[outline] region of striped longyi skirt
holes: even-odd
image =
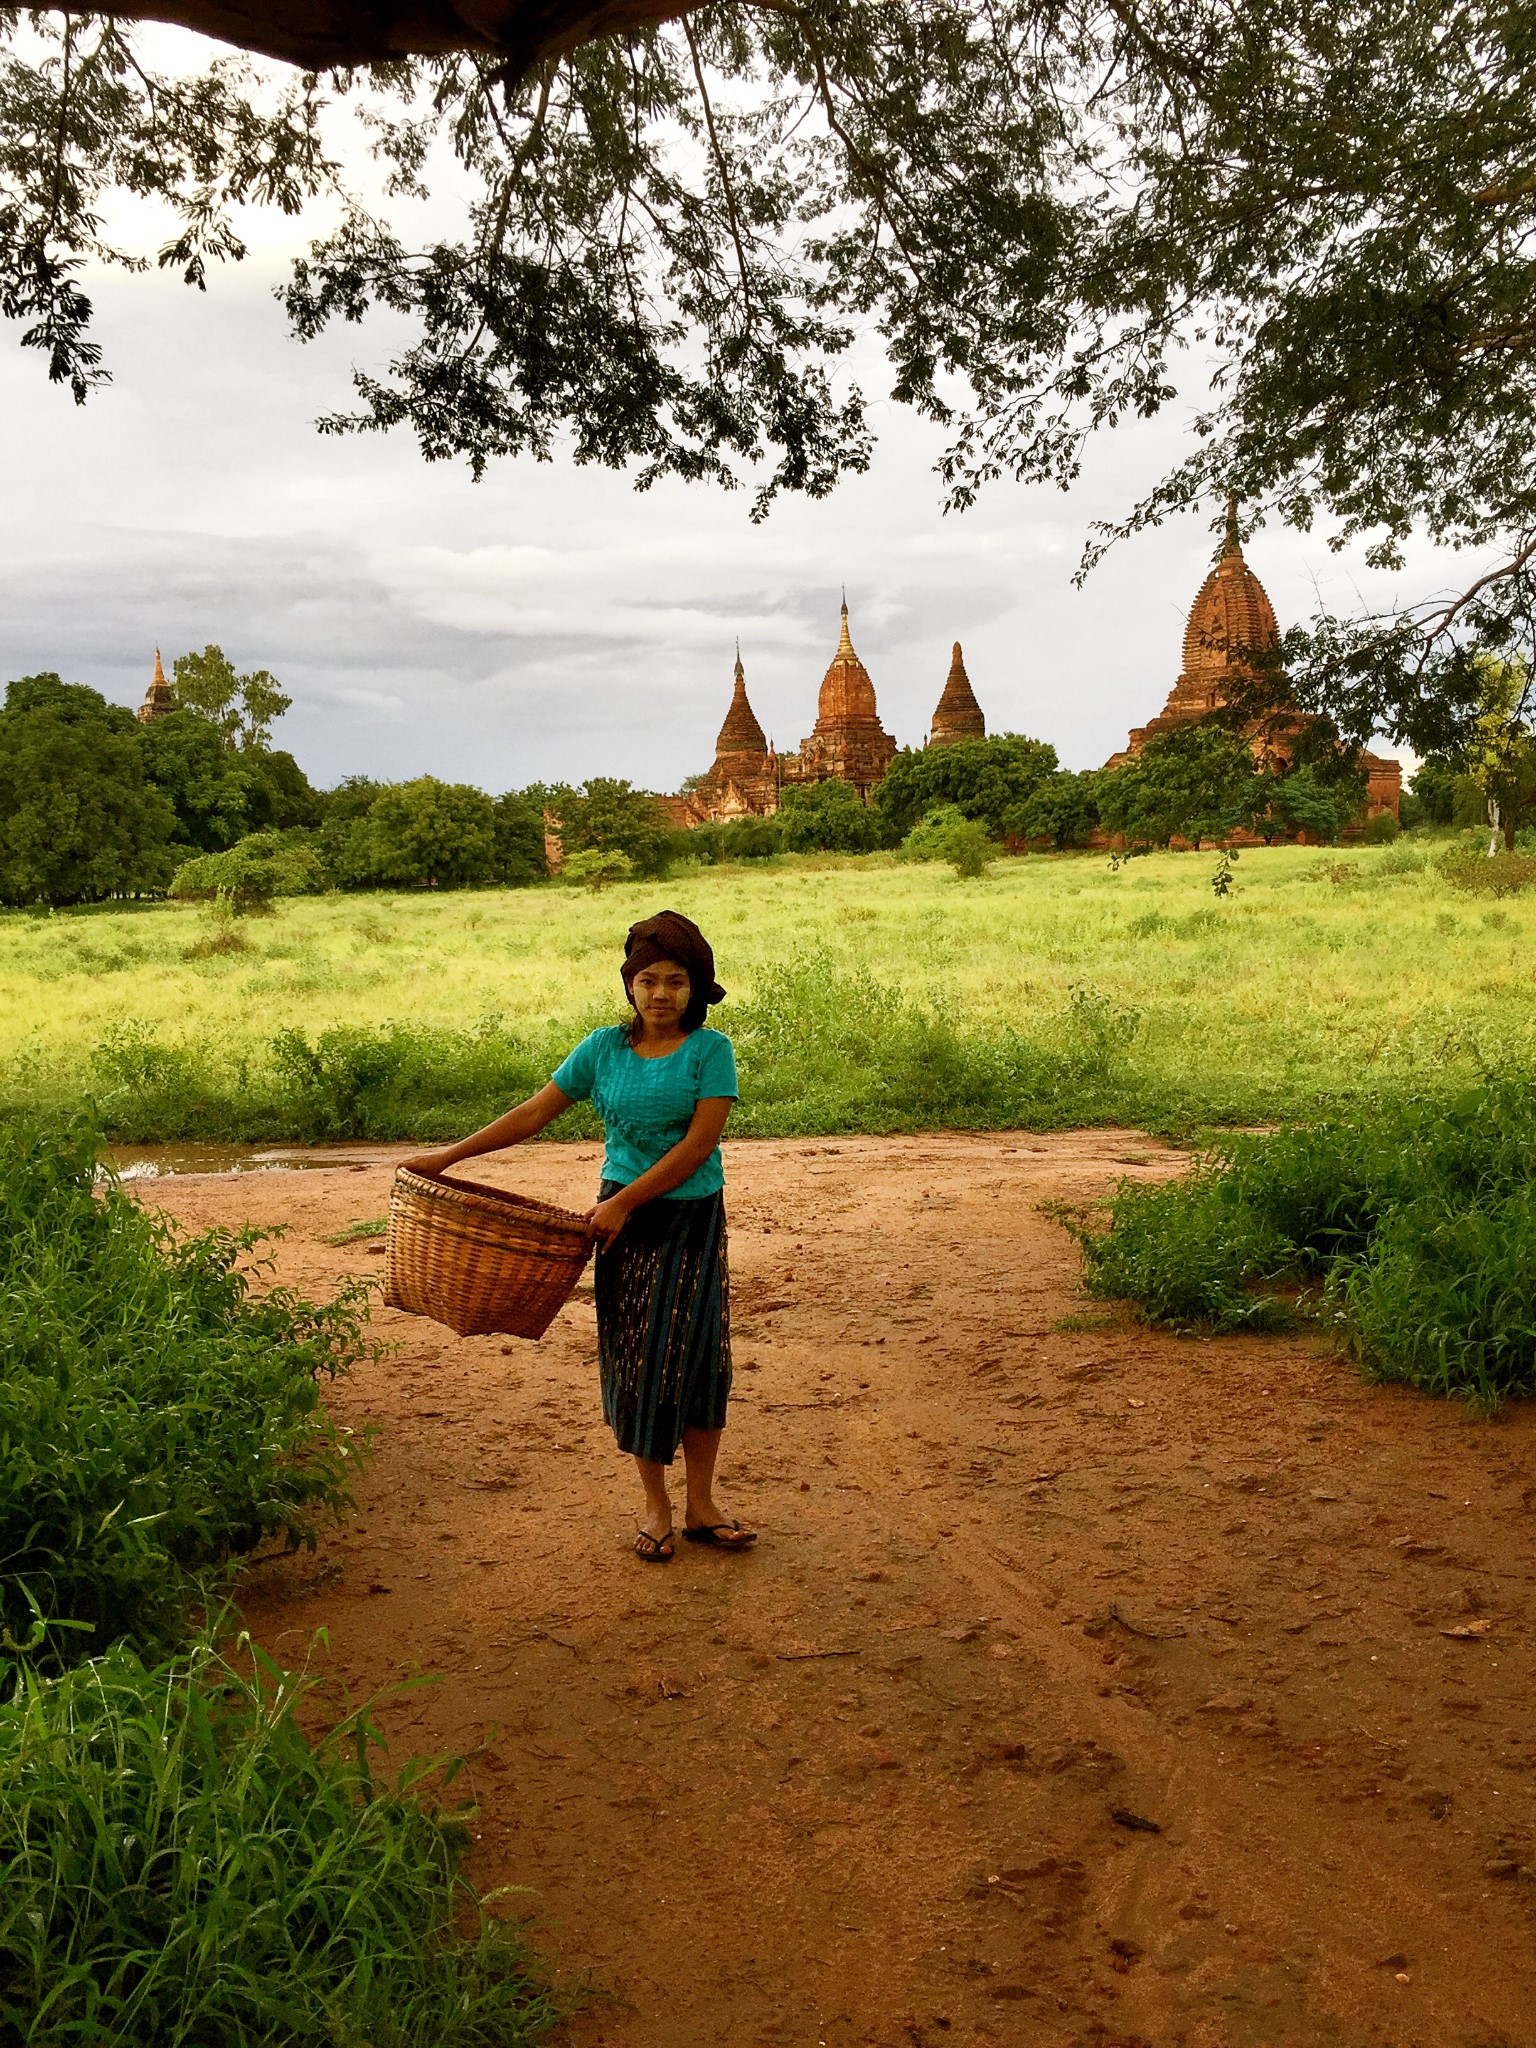
[[[594,1283],[603,1410],[620,1450],[650,1461],[671,1464],[686,1428],[723,1428],[731,1382],[727,1237],[723,1194],[701,1198],[652,1201],[635,1210],[612,1245],[596,1255]],[[609,1199],[623,1184],[604,1180],[599,1199]]]

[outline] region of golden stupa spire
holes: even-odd
[[[849,631],[848,618],[848,609],[846,601],[846,590],[844,589],[841,607],[841,619],[840,638],[834,659],[845,657],[856,658]]]
[[[169,687],[163,671],[161,651],[158,645],[155,650],[155,659],[152,686],[160,688]]]

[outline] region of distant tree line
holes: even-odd
[[[546,877],[546,830],[554,833],[574,874],[598,883],[617,874],[660,875],[680,859],[714,863],[794,852],[852,853],[943,844],[935,818],[979,828],[991,846],[1014,851],[1079,847],[1098,829],[1141,847],[1224,836],[1236,830],[1331,840],[1364,809],[1364,786],[1347,758],[1269,768],[1256,762],[1242,733],[1215,717],[1156,738],[1115,770],[1065,771],[1051,745],[1016,734],[900,752],[869,803],[840,780],[787,786],[777,815],[675,831],[664,803],[620,779],[594,778],[579,786],[535,784],[499,795],[425,775],[394,784],[353,776],[328,791],[315,790],[290,753],[270,746],[270,727],[291,702],[268,671],[240,675],[216,645],[174,662],[176,709],[144,723],[90,689],[45,673],[10,683],[0,714],[0,903],[64,905],[127,896],[225,897],[236,906],[334,888],[522,886]],[[1428,820],[1481,822],[1496,784],[1506,826],[1536,807],[1536,761],[1519,759],[1424,763],[1409,801]]]

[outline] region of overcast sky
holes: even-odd
[[[160,274],[89,279],[114,384],[81,410],[0,324],[0,381],[10,485],[0,502],[0,542],[10,585],[0,629],[0,679],[51,668],[126,704],[140,701],[153,663],[217,640],[239,667],[268,667],[296,700],[277,733],[319,785],[355,772],[393,779],[428,772],[492,789],[609,773],[664,791],[708,765],[727,702],[738,635],[754,709],[782,750],[810,732],[846,584],[854,642],[875,681],[882,720],[901,744],[922,740],[957,638],[989,725],[1052,741],[1068,767],[1096,766],[1159,708],[1179,669],[1183,618],[1211,559],[1211,533],[1189,520],[1121,546],[1078,591],[1071,578],[1091,520],[1118,513],[1184,447],[1186,412],[1106,438],[1072,494],[996,485],[973,512],[945,518],[932,466],[941,442],[899,407],[875,407],[882,443],[872,471],[819,504],[784,502],[761,527],[748,520],[749,494],[674,484],[637,496],[620,476],[561,463],[505,462],[477,486],[462,465],[425,465],[409,435],[322,440],[311,424],[321,410],[349,403],[349,366],[383,360],[386,339],[365,324],[306,348],[289,339],[270,287],[284,269],[279,225],[244,265],[216,274],[205,297]],[[1268,529],[1247,550],[1284,624],[1311,613],[1318,593],[1340,609],[1392,588],[1328,554],[1321,540]]]

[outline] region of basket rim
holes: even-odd
[[[560,1225],[576,1229],[590,1239],[591,1233],[582,1215],[541,1199],[445,1174],[430,1174],[401,1166],[396,1169],[394,1183],[415,1191],[424,1190],[471,1202],[483,1201],[501,1209],[509,1209],[525,1215],[534,1212]]]

